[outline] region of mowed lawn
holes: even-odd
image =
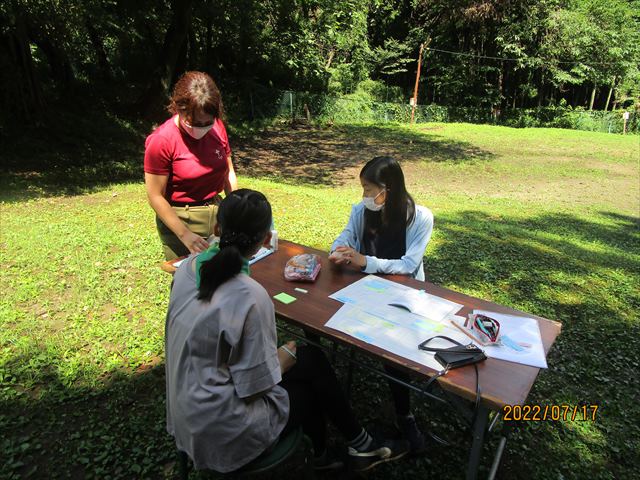
[[[640,408],[637,401],[640,340],[640,137],[549,129],[519,129],[462,124],[427,124],[414,127],[353,125],[303,129],[273,128],[249,136],[231,135],[241,186],[263,191],[272,203],[280,237],[326,250],[347,221],[351,204],[360,201],[358,171],[373,155],[390,154],[401,160],[411,194],[435,214],[435,230],[424,259],[428,278],[431,282],[562,322],[562,333],[549,355],[549,369],[540,374],[527,403],[545,405],[599,405],[595,421],[553,421],[518,424],[508,444],[497,478],[549,479],[619,479],[635,477],[640,466]],[[175,473],[173,442],[164,430],[164,376],[163,329],[171,278],[157,267],[163,259],[152,212],[146,201],[141,171],[143,132],[130,128],[125,139],[134,147],[100,152],[100,168],[77,167],[64,151],[57,156],[64,166],[38,169],[30,157],[20,169],[20,158],[13,160],[13,170],[2,180],[0,229],[0,449],[3,453],[0,478],[171,478]],[[451,411],[427,404],[417,407],[418,423],[453,442],[453,448],[431,443],[428,456],[381,467],[370,478],[462,478],[469,444]],[[351,397],[365,423],[388,418],[389,400],[383,381],[359,373]],[[123,183],[109,183],[124,170],[141,172]],[[490,448],[486,448],[481,475],[488,473]]]

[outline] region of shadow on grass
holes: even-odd
[[[436,219],[436,228],[446,239],[444,245],[426,259],[430,276],[436,283],[441,283],[443,274],[451,282],[468,287],[519,277],[531,271],[537,274],[528,278],[528,287],[514,298],[518,290],[508,292],[512,300],[524,301],[539,288],[551,286],[558,282],[552,279],[554,272],[586,276],[601,268],[624,272],[632,276],[640,273],[640,262],[637,257],[640,252],[640,219],[608,213],[601,214],[615,220],[614,226],[608,222],[590,222],[565,213],[546,214],[525,219],[496,218],[477,211],[466,211],[453,217],[443,216]]]
[[[272,128],[252,138],[239,140],[234,146],[236,167],[241,174],[254,177],[265,177],[288,183],[306,183],[318,185],[338,185],[346,181],[351,181],[367,160],[380,155],[391,155],[403,162],[472,162],[490,160],[494,155],[469,143],[449,140],[434,133],[414,131],[407,127],[397,126],[340,125],[326,128],[314,127],[292,128],[288,127]]]
[[[78,478],[150,479],[177,478],[176,449],[173,438],[166,432],[165,379],[164,363],[137,369],[137,373],[111,372],[103,387],[94,389],[80,389],[63,385],[55,374],[55,367],[40,365],[50,373],[43,375],[42,384],[48,393],[38,400],[30,399],[30,392],[25,392],[10,401],[0,401],[0,445],[2,449],[4,466],[0,472],[0,479],[29,478]],[[303,458],[301,450],[277,470],[294,476],[285,478],[301,478]],[[190,479],[220,478],[211,472],[191,471]],[[16,362],[29,362],[31,358],[15,358]],[[257,479],[274,478],[260,474]]]
[[[113,373],[102,389],[79,389],[63,385],[56,375],[54,367],[49,368],[50,374],[45,377],[42,384],[47,393],[39,400],[30,399],[27,391],[14,400],[0,403],[2,413],[0,427],[6,468],[0,474],[1,478],[163,478],[165,470],[171,470],[174,459],[173,441],[166,432],[164,420],[164,366],[157,366],[139,374]],[[19,361],[30,361],[26,358]]]
[[[6,172],[0,180],[0,201],[11,203],[49,196],[74,195],[93,192],[114,183],[141,182],[143,178],[144,139],[153,128],[144,122],[132,123],[106,113],[101,115],[64,112],[44,120],[43,125],[9,135],[2,141],[9,146],[2,153],[2,162]],[[492,154],[467,143],[448,140],[435,134],[417,132],[405,127],[386,127],[349,125],[330,128],[307,127],[300,129],[289,127],[274,127],[252,137],[231,138],[235,164],[239,173],[253,177],[265,177],[296,184],[337,185],[346,180],[351,181],[365,162],[377,155],[391,155],[405,162],[471,162],[493,158]]]
[[[0,183],[0,201],[11,203],[49,196],[74,195],[91,192],[117,182],[140,182],[143,178],[144,139],[151,127],[148,123],[128,121],[107,112],[77,112],[66,110],[47,114],[38,125],[15,132],[4,132],[2,142],[4,146],[0,154],[4,171]]]
[[[637,452],[640,427],[631,419],[640,417],[640,409],[635,401],[637,386],[631,372],[640,368],[637,352],[640,348],[640,323],[637,318],[640,307],[640,250],[638,218],[603,211],[592,221],[565,214],[542,214],[527,219],[489,216],[481,212],[467,211],[459,214],[436,216],[436,231],[442,242],[425,257],[425,267],[430,281],[474,292],[496,302],[562,322],[563,329],[548,358],[549,369],[541,372],[528,400],[529,404],[554,405],[598,405],[600,409],[595,422],[544,422],[540,424],[524,424],[517,430],[504,462],[503,472],[517,473],[518,478],[627,478],[640,467]],[[533,458],[538,467],[531,468]]]

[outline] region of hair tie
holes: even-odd
[[[219,246],[221,249],[229,246],[234,245],[242,249],[246,249],[253,246],[259,240],[253,241],[253,237],[248,236],[245,232],[227,231],[222,233]]]

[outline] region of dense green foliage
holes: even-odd
[[[168,89],[179,74],[188,69],[202,69],[212,74],[222,86],[231,112],[247,116],[253,101],[270,88],[349,95],[370,78],[390,87],[379,100],[406,102],[413,90],[419,45],[428,42],[424,55],[419,103],[482,109],[497,116],[509,109],[561,105],[608,110],[617,106],[632,107],[640,94],[640,2],[634,0],[459,0],[455,2],[439,0],[205,0],[142,0],[134,2],[115,0],[9,0],[0,4],[0,88],[4,114],[11,112],[12,125],[21,118],[36,118],[45,108],[58,108],[57,98],[75,104],[153,116],[163,107]]]
[[[383,151],[401,158],[411,194],[435,213],[435,232],[424,259],[430,281],[562,322],[562,333],[549,355],[549,369],[540,373],[527,403],[547,405],[587,403],[601,406],[595,422],[566,421],[520,424],[507,447],[498,478],[583,480],[633,478],[638,470],[640,433],[636,378],[640,333],[638,202],[638,138],[552,129],[517,129],[479,125],[430,123],[410,128],[402,126],[340,126],[329,129],[269,130],[251,139],[231,135],[242,186],[262,190],[271,200],[280,236],[326,250],[347,220],[350,205],[362,194],[356,177],[363,161]],[[0,180],[1,235],[0,246],[0,446],[3,455],[0,478],[94,478],[98,479],[175,478],[174,447],[164,428],[163,330],[170,280],[158,267],[163,257],[140,177],[142,140],[146,130],[116,119],[87,114],[64,119],[77,130],[58,129],[32,136],[22,150],[13,153],[19,161],[53,166],[35,171],[8,171]],[[428,456],[380,468],[370,479],[460,478],[469,443],[448,410],[428,403],[417,409],[418,422],[453,442],[452,449],[430,443]],[[352,399],[364,421],[388,419],[389,397],[384,383],[372,376],[357,374]],[[101,152],[92,168],[76,162],[83,151]],[[107,135],[119,149],[104,153],[102,135]],[[486,449],[480,478],[487,476],[490,449]],[[280,478],[295,478],[295,472],[284,471]],[[50,149],[52,138],[58,138],[58,148]]]
[[[258,124],[262,122],[271,123],[279,121],[313,123],[324,125],[364,123],[410,123],[412,116],[416,123],[437,122],[489,123],[521,128],[530,127],[552,127],[612,133],[621,133],[625,131],[625,122],[620,111],[587,110],[581,107],[574,108],[564,105],[528,108],[510,108],[497,115],[485,108],[432,105],[419,105],[415,108],[405,103],[386,101],[395,94],[395,89],[387,88],[378,81],[367,80],[360,83],[353,93],[340,95],[304,93],[287,91],[269,90],[267,95],[253,96],[244,115],[254,120],[242,122],[242,114],[232,119],[233,124]],[[640,131],[640,112],[634,112],[626,123],[626,132],[635,133]],[[244,110],[235,110],[236,115]]]

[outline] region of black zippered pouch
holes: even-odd
[[[464,345],[446,336],[434,336],[419,344],[418,348],[424,351],[435,352],[434,358],[447,370],[449,370],[481,362],[487,358],[483,350],[471,343]],[[440,348],[428,347],[427,344],[437,338],[444,339],[456,345],[448,348]]]

